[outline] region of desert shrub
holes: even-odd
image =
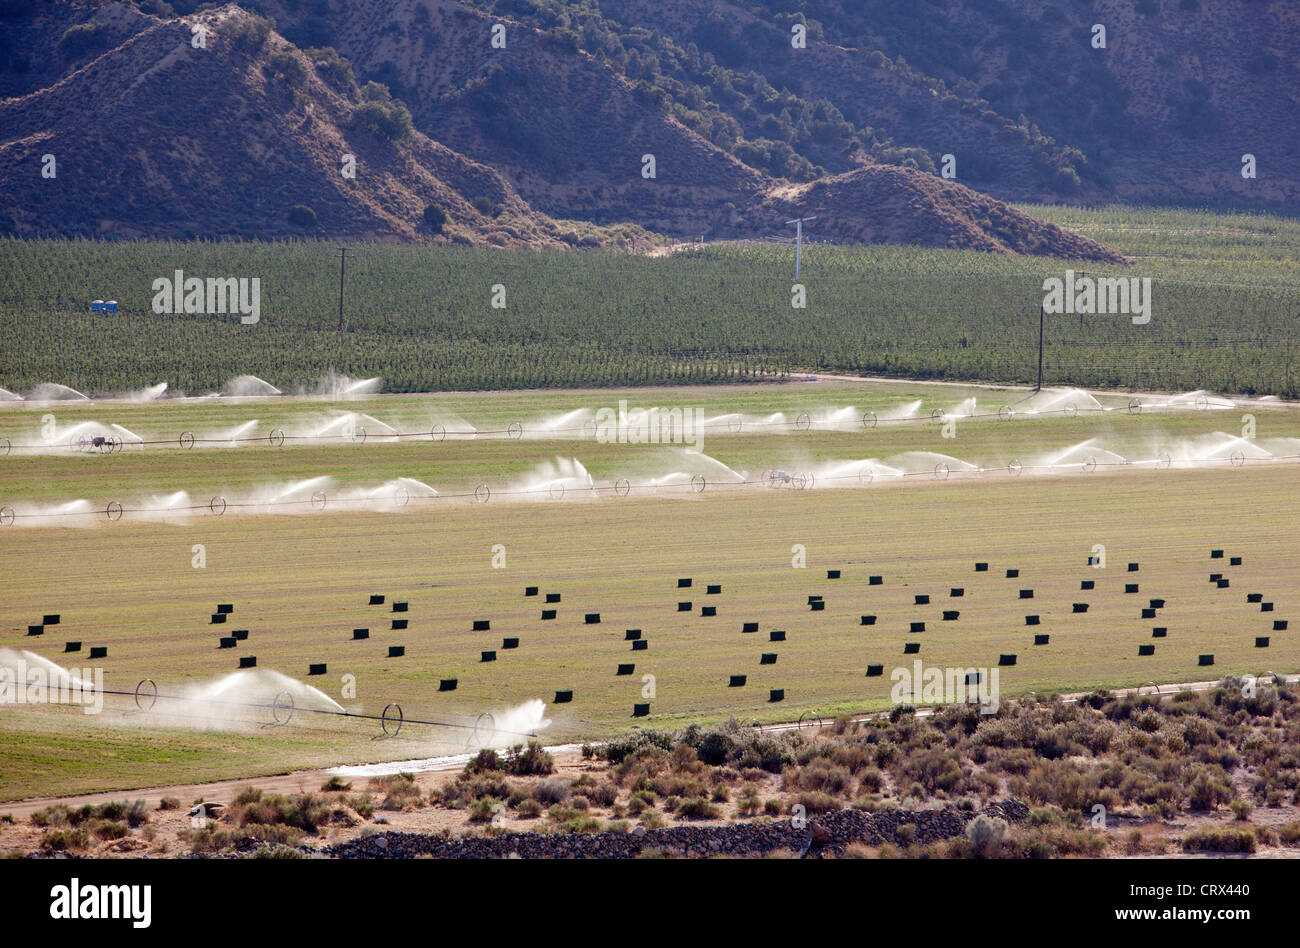
[[[178,798],[171,796],[165,796],[159,801],[158,809],[164,811],[179,809],[181,804]]]
[[[340,56],[333,47],[318,47],[303,50],[313,63],[318,73],[332,87],[345,94],[353,94],[358,90],[354,71],[348,60]]]
[[[794,797],[791,806],[798,805],[804,807],[805,813],[816,814],[834,812],[843,808],[843,803],[839,798],[820,791],[806,791],[798,794]]]
[[[469,807],[469,822],[474,823],[482,823],[491,822],[496,812],[495,808],[501,804],[497,801],[487,797],[476,799]]]
[[[355,126],[385,141],[400,141],[410,136],[413,129],[412,117],[406,106],[399,99],[387,102],[377,101],[366,101],[353,108],[352,120]]]
[[[556,804],[565,801],[571,795],[571,783],[565,778],[548,778],[540,781],[533,787],[532,792],[533,798],[543,805]]]
[[[590,808],[590,800],[584,795],[578,794],[570,797],[568,801],[568,806],[581,812],[587,812]]]
[[[281,76],[291,89],[301,89],[306,86],[310,75],[308,67],[300,56],[287,49],[272,52],[269,56],[267,62],[267,67],[273,75]]]
[[[87,848],[90,844],[89,834],[83,829],[77,828],[70,829],[52,829],[43,834],[40,841],[40,849],[48,851],[58,851],[79,850]]]
[[[539,817],[543,811],[542,805],[535,799],[531,798],[521,801],[516,808],[516,812],[519,817],[525,819],[534,819]]]
[[[982,858],[993,858],[1000,854],[1002,845],[1007,833],[1007,823],[999,818],[992,818],[980,813],[968,823],[966,829],[966,837],[970,842],[975,856]]]
[[[675,813],[679,817],[685,819],[717,819],[721,814],[720,808],[702,797],[696,797],[684,800],[677,806]]]
[[[257,15],[251,15],[246,19],[228,28],[226,34],[234,48],[246,54],[251,55],[256,53],[264,47],[270,34],[272,27],[271,22]]]
[[[124,838],[130,831],[127,824],[119,821],[100,819],[91,824],[90,833],[100,840],[110,840]]]
[[[532,739],[526,747],[516,746],[510,749],[504,764],[506,772],[516,776],[542,776],[554,773],[554,765],[552,756],[544,750],[540,742]]]
[[[339,776],[331,776],[321,787],[322,792],[343,792],[351,790],[351,783],[345,783]]]
[[[57,47],[60,54],[66,59],[75,59],[92,52],[96,52],[105,48],[106,43],[103,35],[94,23],[84,23],[68,27],[61,36]]]
[[[289,212],[287,218],[290,224],[300,227],[309,228],[317,227],[317,217],[315,211],[307,205],[297,204],[292,207]]]
[[[1283,845],[1292,846],[1300,846],[1300,821],[1293,821],[1280,825],[1277,829],[1279,840]]]
[[[1192,832],[1183,838],[1182,844],[1184,849],[1190,851],[1244,853],[1252,853],[1256,851],[1256,835],[1250,831],[1245,829],[1205,827]]]
[[[504,766],[495,750],[485,748],[480,750],[466,765],[463,772],[467,774],[478,774],[503,770]]]

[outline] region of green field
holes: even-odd
[[[804,257],[808,307],[792,309],[790,247],[718,245],[664,257],[379,245],[357,246],[349,264],[343,333],[337,332],[338,249],[325,244],[24,241],[0,240],[0,351],[11,355],[0,367],[0,387],[23,392],[43,382],[59,382],[90,393],[124,392],[165,381],[176,391],[205,395],[238,374],[256,374],[288,392],[313,389],[327,366],[353,377],[381,376],[388,392],[652,385],[742,381],[807,370],[949,379],[1033,382],[1037,366],[1037,316],[1045,277],[1063,277],[1068,261],[905,247],[809,247]],[[1152,322],[1138,327],[1122,316],[1050,317],[1045,334],[1045,378],[1049,384],[1172,390],[1200,389],[1293,396],[1297,391],[1300,224],[1290,218],[1148,209],[1030,207],[1026,209],[1130,253],[1135,264],[1114,272],[1153,278]],[[199,277],[258,277],[262,288],[262,321],[247,327],[230,315],[155,316],[151,282],[178,269]],[[122,312],[113,318],[88,313],[91,299],[117,299]],[[489,305],[496,285],[505,288],[505,309]]]
[[[744,472],[929,450],[987,465],[984,475],[904,478],[842,489],[774,490],[752,485],[532,502],[454,498],[392,511],[305,511],[302,516],[196,515],[173,522],[88,518],[89,527],[0,527],[6,594],[0,609],[0,645],[63,661],[64,640],[107,646],[106,688],[128,691],[150,676],[164,694],[235,671],[237,655],[256,654],[259,667],[315,684],[351,711],[374,714],[399,701],[407,717],[464,723],[539,698],[548,703],[547,743],[596,738],[626,730],[648,674],[655,677],[649,727],[738,717],[770,721],[887,707],[894,667],[996,665],[1000,654],[1017,654],[1017,665],[999,669],[1003,696],[1299,669],[1296,632],[1269,631],[1297,607],[1294,545],[1278,524],[1293,502],[1295,461],[1213,463],[1198,469],[1117,468],[1012,478],[1004,464],[1087,441],[1136,458],[1219,432],[1238,433],[1243,411],[1091,414],[961,422],[952,440],[929,422],[846,431],[739,432],[706,439],[706,453]],[[300,716],[286,728],[267,728],[255,712],[240,726],[204,732],[160,705],[150,718],[129,713],[130,699],[112,698],[98,719],[69,709],[0,707],[0,799],[282,772],[307,766],[429,756],[463,745],[463,734],[412,725],[398,739],[378,739],[377,723]],[[237,494],[260,483],[332,475],[340,486],[414,477],[444,490],[511,482],[556,456],[581,459],[597,483],[678,462],[680,449],[561,440],[485,439],[196,449],[162,446],[101,457],[68,453],[0,458],[0,504],[94,500],[176,490]],[[919,399],[922,416],[972,395],[991,410],[1026,393],[920,385],[819,385],[386,397],[334,405],[299,400],[59,406],[59,426],[90,418],[159,436],[258,419],[259,429],[327,408],[359,409],[404,430],[445,409],[485,428],[617,401],[764,414],[849,405],[868,411]],[[1260,441],[1300,437],[1300,415],[1281,407],[1253,407]],[[10,437],[39,425],[41,409],[0,411],[0,434]],[[410,603],[408,630],[389,630],[389,608],[366,605],[374,592]],[[562,594],[555,621],[539,621],[543,603],[523,593],[531,585]],[[217,635],[229,628],[250,630],[235,650],[217,649]],[[64,617],[37,639],[24,633],[48,611]],[[521,640],[490,664],[478,659],[506,636]],[[231,626],[208,624],[219,602],[235,604]],[[1211,547],[1245,557],[1239,568],[1208,558]],[[623,632],[641,628],[649,649],[633,653]],[[1139,617],[1151,596],[1168,600],[1156,620]],[[1273,614],[1245,602],[1249,591],[1276,603]],[[1085,565],[1096,544],[1106,547],[1105,569]],[[1232,577],[1227,591],[1206,582],[1211,569]],[[555,691],[572,688],[572,704],[551,704]],[[442,677],[458,677],[457,691],[437,692]],[[206,567],[193,567],[194,544],[205,547]],[[356,697],[343,697],[344,676],[355,676]],[[791,564],[796,544],[806,549],[806,567]],[[506,547],[505,568],[492,565],[496,545]],[[313,662],[328,663],[327,675],[307,678]],[[809,610],[810,594],[825,596],[825,611]],[[1213,669],[1196,665],[1201,652],[1216,655]],[[370,640],[351,641],[356,627],[370,627]],[[490,619],[490,632],[473,632],[474,619]],[[771,688],[786,689],[783,703],[768,702]],[[734,673],[748,675],[744,688],[727,686]],[[1267,652],[1253,647],[1259,634],[1273,639]],[[1156,644],[1155,655],[1138,658],[1139,644]],[[394,643],[407,647],[402,658],[385,657]]]

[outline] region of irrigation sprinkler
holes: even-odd
[[[1095,471],[1097,464],[1096,457],[1090,456],[1082,463],[1082,470],[1087,473]]]
[[[227,503],[224,497],[220,496],[216,496],[211,499],[208,506],[211,513],[216,516],[223,516],[227,507]]]
[[[7,456],[11,453],[12,445],[8,438],[0,438],[0,456]]]
[[[116,501],[112,501],[106,506],[105,511],[107,519],[111,522],[116,522],[122,518],[124,511],[122,505]]]
[[[398,507],[405,507],[409,503],[410,497],[409,489],[402,485],[398,485],[394,492],[394,504]]]
[[[814,727],[819,730],[824,727],[824,722],[820,715],[814,710],[808,709],[801,713],[797,723],[798,727]]]
[[[1140,400],[1136,398],[1131,398],[1128,404],[1127,409],[1130,414],[1139,414],[1142,410],[1143,406]]]
[[[743,425],[743,419],[739,417],[728,418],[727,425],[728,431],[733,434],[739,433],[742,429]]]
[[[863,428],[876,428],[879,420],[877,414],[873,411],[867,411],[862,415],[861,422]]]
[[[934,478],[940,480],[945,480],[949,477],[950,471],[949,465],[944,462],[940,462],[934,469]]]
[[[179,436],[178,441],[180,447],[184,449],[189,449],[193,447],[195,442],[195,434],[191,431],[185,431]]]
[[[860,486],[869,486],[872,482],[874,478],[873,473],[869,470],[864,469],[858,473],[858,479]]]
[[[703,475],[699,474],[694,474],[691,479],[691,487],[695,493],[702,493],[706,487],[706,481]]]
[[[367,436],[366,428],[362,427],[355,427],[350,434],[350,440],[355,444],[364,444]]]
[[[430,437],[431,441],[440,442],[446,439],[446,427],[440,424],[435,424],[430,431]]]
[[[1008,472],[1013,476],[1019,477],[1022,472],[1024,464],[1018,459],[1013,459],[1008,466]]]
[[[152,709],[158,699],[158,689],[156,684],[152,679],[146,678],[138,682],[133,694],[137,709],[143,712],[147,712]]]
[[[0,526],[10,526],[14,523],[16,516],[14,509],[10,506],[0,506]]]
[[[931,416],[932,422],[940,424],[946,420],[946,411],[941,408],[937,408],[932,411]]]
[[[506,429],[508,438],[515,440],[521,440],[523,433],[523,426],[518,422],[512,422]]]
[[[561,482],[552,482],[548,490],[548,495],[552,501],[559,501],[564,499],[566,489],[565,485]]]
[[[1013,417],[1014,413],[1008,406],[1004,405],[998,409],[998,416],[999,420],[1005,421],[1009,420]]]
[[[490,500],[491,492],[490,487],[485,483],[481,483],[475,488],[474,493],[475,500],[480,503],[486,503]]]
[[[795,428],[798,430],[811,430],[811,420],[809,414],[806,412],[802,412],[796,417],[795,424]]]
[[[630,491],[631,486],[629,480],[625,478],[620,478],[615,481],[614,488],[614,492],[621,497],[626,497]]]
[[[400,731],[404,720],[404,714],[399,704],[391,703],[385,706],[381,715],[381,728],[386,736],[396,737]],[[390,734],[389,728],[391,722],[393,729]]]
[[[1236,467],[1240,467],[1244,465],[1245,459],[1244,453],[1238,450],[1233,452],[1229,459],[1232,466]]]
[[[276,447],[282,446],[285,440],[285,432],[280,428],[276,428],[271,431],[267,437],[268,442],[271,446]]]
[[[311,497],[310,502],[313,509],[322,510],[326,507],[327,501],[327,496],[325,490],[317,490]]]

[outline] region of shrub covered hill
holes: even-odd
[[[1293,122],[1298,62],[1294,7],[1262,0],[1241,16],[1228,0],[1115,0],[1102,11],[1059,0],[916,0],[709,0],[245,0],[240,4],[0,0],[0,231],[20,235],[340,237],[508,246],[583,245],[643,246],[660,239],[730,239],[782,233],[784,215],[819,216],[809,236],[841,242],[884,242],[1119,260],[1110,249],[1012,210],[1004,200],[1226,201],[1240,206],[1294,209],[1300,190],[1300,123]],[[1240,155],[1255,154],[1259,176],[1242,178]],[[1108,25],[1106,49],[1094,48],[1092,24]]]

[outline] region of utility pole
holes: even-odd
[[[344,326],[343,306],[344,284],[345,259],[347,251],[347,247],[340,247],[340,269],[339,292],[339,305],[338,332],[342,333]]]
[[[1038,363],[1037,384],[1036,391],[1042,391],[1043,369],[1043,342],[1044,320],[1044,308],[1040,302],[1040,322],[1039,333],[1038,356]]]
[[[816,217],[808,217],[806,218],[792,220],[785,222],[787,226],[793,224],[797,227],[796,236],[796,262],[795,279],[798,280],[800,275],[801,263],[802,223],[816,219]]]

